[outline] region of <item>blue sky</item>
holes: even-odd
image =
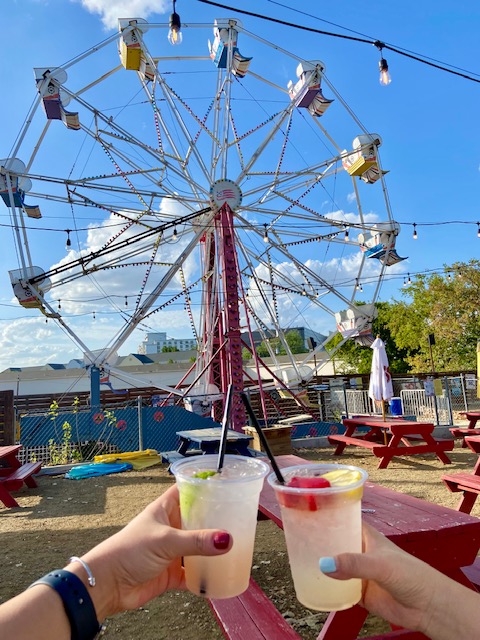
[[[150,30],[146,37],[154,55],[208,55],[206,40],[213,37],[210,25],[216,17],[238,17],[246,30],[266,41],[266,46],[241,34],[238,45],[244,55],[253,55],[252,71],[268,70],[282,88],[295,76],[296,60],[280,54],[270,43],[307,60],[323,60],[327,79],[336,92],[334,96],[324,82],[324,94],[336,100],[320,121],[342,149],[350,149],[352,140],[359,132],[356,121],[383,138],[380,153],[393,218],[402,225],[396,251],[409,259],[387,270],[377,299],[399,298],[406,275],[441,269],[444,265],[479,257],[480,240],[477,236],[479,160],[478,143],[478,109],[480,85],[385,50],[393,82],[386,88],[378,83],[378,51],[371,45],[296,30],[191,0],[177,0],[177,10],[185,25],[182,46],[174,49],[166,43],[166,29]],[[170,2],[88,0],[72,2],[65,0],[20,0],[0,6],[0,19],[12,26],[0,75],[5,94],[0,106],[2,127],[0,157],[8,158],[36,94],[33,67],[60,66],[117,32],[116,17],[142,17],[151,23],[166,23],[171,10]],[[243,1],[242,9],[333,32],[379,40],[474,73],[478,71],[480,9],[470,2],[440,1],[360,4],[352,1],[324,4],[306,0],[300,10],[334,24],[330,24],[287,8],[296,2]],[[19,266],[7,209],[1,202],[2,250],[0,257],[0,368],[60,362],[81,356],[81,350],[53,320],[46,321],[38,311],[23,309],[14,300],[7,272]],[[68,325],[74,327],[90,350],[106,347],[122,326],[122,310],[132,307],[143,281],[142,273],[113,268],[87,292],[88,303],[80,300],[84,284],[76,281],[51,297],[56,308],[60,303]],[[34,263],[45,270],[103,245],[112,234],[110,216],[106,211],[87,214],[64,203],[41,201],[42,220],[29,223],[28,240]],[[79,132],[67,131],[59,121],[50,127],[30,171],[42,176],[94,175],[113,172],[103,153],[93,152]],[[135,135],[153,125],[145,123],[135,102],[139,95],[132,73],[123,70],[91,90],[91,103]],[[151,316],[119,349],[122,354],[136,351],[146,331],[166,331],[172,337],[192,337],[192,325],[182,302]],[[327,279],[355,278],[359,252],[337,255],[307,243],[300,258]],[[264,122],[267,102],[276,99],[270,88],[246,76],[244,97],[234,103],[238,126],[245,131]],[[182,78],[183,100],[201,120],[212,97],[211,87],[200,73],[200,62],[184,62],[175,69]],[[115,42],[67,71],[77,90],[120,63]],[[286,325],[306,324],[322,333],[334,328],[319,314],[286,297],[277,303]],[[291,131],[292,148],[285,155],[285,163],[311,163],[323,150],[306,125]],[[350,195],[331,179],[324,205],[317,205],[322,214],[355,222]],[[362,190],[361,203],[369,222],[385,220],[380,183]],[[17,155],[26,163],[39,138],[46,117],[39,108]],[[377,283],[378,265],[367,264],[362,271],[366,303]],[[167,217],[188,213],[189,206],[167,201],[157,203]],[[185,263],[186,281],[194,283],[199,259],[193,258]],[[64,230],[75,226],[87,230],[72,234],[73,252],[66,253]],[[33,192],[59,194],[57,186],[34,182]],[[179,276],[171,283],[169,297],[183,285]],[[101,298],[116,295],[116,313]],[[279,149],[272,150],[270,171],[275,169]],[[169,242],[162,255],[167,260],[175,242]],[[249,223],[262,225],[263,218],[250,215]],[[413,223],[417,224],[418,240],[412,240]],[[287,261],[277,267],[288,272],[291,268]],[[173,179],[171,188],[180,190],[180,182]],[[192,26],[205,23],[203,31]]]

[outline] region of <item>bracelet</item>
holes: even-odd
[[[102,626],[98,622],[94,606],[87,589],[81,579],[71,572],[64,570],[55,570],[43,577],[33,583],[30,587],[40,584],[46,584],[56,591],[62,600],[65,611],[70,623],[72,640],[93,640],[102,629]]]
[[[95,587],[96,581],[90,568],[86,562],[80,558],[76,556],[73,556],[69,558],[69,562],[71,563],[75,562],[79,562],[83,567],[88,577],[88,582],[91,587]]]

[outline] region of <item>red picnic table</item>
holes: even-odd
[[[36,472],[37,474],[41,467],[41,462],[31,462],[22,464],[17,456],[18,452],[22,447],[22,445],[9,445],[7,446],[0,446],[0,501],[7,507],[19,507],[19,505],[10,492],[20,489],[24,482],[29,488],[34,488],[38,486],[33,476]]]
[[[480,436],[466,436],[463,443],[479,456],[472,472],[462,472],[451,474],[446,474],[441,477],[448,489],[453,492],[462,492],[463,494],[458,504],[457,509],[466,513],[470,513],[480,492]]]
[[[466,411],[464,412],[460,412],[460,414],[465,416],[469,422],[468,427],[454,427],[449,429],[453,437],[463,438],[462,447],[466,447],[465,436],[475,436],[480,435],[480,428],[476,428],[476,424],[480,419],[480,411]]]
[[[406,551],[418,557],[457,581],[471,588],[475,588],[461,568],[473,565],[480,546],[480,520],[469,515],[367,482],[362,503],[363,519]],[[210,604],[225,635],[230,640],[243,640],[247,637],[251,640],[301,640],[301,636],[289,625],[265,593],[252,578],[248,590],[235,598],[224,600],[211,600]],[[330,613],[317,640],[355,640],[360,632],[369,613],[362,606],[357,605],[349,609]],[[266,481],[260,497],[259,511],[263,519],[269,519],[283,529],[281,513],[272,487]],[[395,631],[381,635],[382,639],[394,638],[427,640],[425,636],[417,632]],[[280,468],[310,462],[296,455],[285,455],[275,457]]]
[[[429,453],[433,453],[445,464],[452,463],[445,452],[453,450],[454,440],[439,441],[434,439],[432,434],[434,429],[433,423],[424,423],[405,420],[401,418],[392,418],[384,421],[378,417],[372,416],[362,416],[343,420],[346,430],[344,435],[334,435],[328,436],[329,444],[337,444],[334,455],[341,455],[347,445],[369,448],[377,457],[381,458],[378,468],[386,468],[394,456],[408,456]],[[369,428],[368,432],[363,431],[365,427]]]

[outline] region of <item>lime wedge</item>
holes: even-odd
[[[208,479],[207,478],[215,475],[219,472],[211,470],[207,470],[205,471],[198,472],[193,475],[194,478]]]
[[[203,489],[203,487],[185,483],[181,484],[180,495],[180,506],[182,517],[186,522],[191,517],[192,513],[192,509],[198,499],[199,494]],[[206,480],[210,477],[217,475],[218,472],[213,470],[205,470],[196,473],[191,477]]]

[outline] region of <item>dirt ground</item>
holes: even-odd
[[[80,555],[95,544],[116,531],[174,482],[165,465],[158,465],[148,469],[77,481],[67,480],[62,476],[39,476],[37,489],[24,488],[15,494],[21,508],[7,509],[0,505],[0,529],[2,556],[2,578],[0,582],[0,601],[4,601],[20,591],[49,570],[62,567],[71,555]],[[119,640],[216,640],[223,638],[206,601],[188,593],[171,592],[151,602],[142,609],[121,614],[109,620],[104,637]],[[378,460],[367,450],[348,450],[338,461],[363,467],[367,470],[372,481],[426,500],[454,508],[459,495],[450,493],[440,479],[447,468],[449,472],[472,469],[478,456],[458,445],[451,455],[452,465],[446,467],[432,455],[393,460],[387,469],[376,470]],[[304,640],[314,640],[320,631],[325,615],[309,611],[296,601],[290,576],[283,534],[272,522],[258,522],[253,569],[253,576]],[[295,450],[297,454],[312,460],[332,462],[332,448]],[[362,633],[366,636],[389,629],[383,621],[369,617]],[[480,517],[480,500],[471,513]]]

